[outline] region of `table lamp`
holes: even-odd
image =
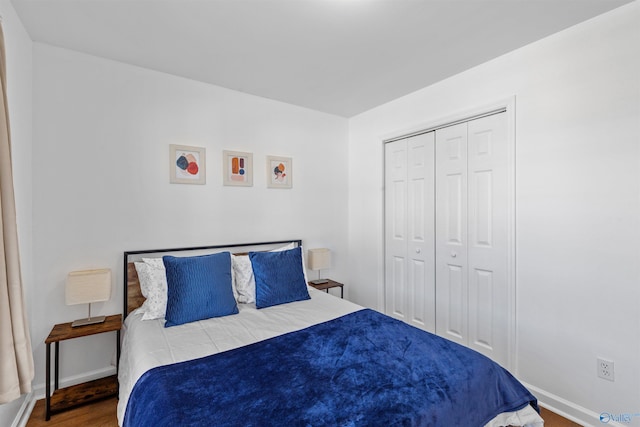
[[[69,273],[67,277],[65,292],[65,297],[66,305],[84,304],[88,304],[88,317],[84,319],[79,319],[73,322],[71,326],[75,327],[105,322],[105,316],[91,316],[91,303],[109,301],[111,294],[112,282],[110,269],[96,269],[92,270],[74,271]]]
[[[330,268],[331,266],[331,251],[326,248],[318,248],[316,249],[310,249],[308,252],[308,262],[310,270],[318,270],[318,279],[310,281],[310,283],[315,284],[319,284],[328,283],[328,279],[320,279],[320,270]]]

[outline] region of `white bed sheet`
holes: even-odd
[[[199,358],[229,350],[298,330],[342,316],[359,310],[363,307],[309,287],[310,300],[295,302],[258,310],[254,304],[238,304],[239,314],[204,320],[164,329],[164,319],[141,321],[142,313],[134,311],[125,320],[121,355],[118,374],[120,393],[117,413],[119,425],[123,424],[125,411],[130,394],[137,380],[147,371],[155,367]],[[529,406],[519,411],[501,414],[484,427],[497,427],[509,425],[532,427],[539,427],[543,425],[543,421],[533,409]]]

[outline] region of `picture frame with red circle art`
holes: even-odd
[[[170,183],[183,184],[206,184],[206,152],[204,147],[198,147],[170,144],[169,166],[170,174]]]

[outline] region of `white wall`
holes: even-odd
[[[383,286],[383,138],[453,114],[516,95],[516,157],[517,377],[531,385],[541,401],[585,422],[599,424],[598,413],[640,412],[640,123],[640,4],[635,2],[375,109],[350,119],[349,166],[349,210],[350,296],[355,302],[378,309],[383,305],[378,293]],[[598,355],[615,361],[615,383],[596,378],[596,359]]]
[[[36,367],[35,387],[44,387],[44,339],[53,324],[85,315],[83,308],[64,306],[64,277],[72,269],[106,265],[115,271],[114,295],[109,303],[96,305],[96,312],[121,312],[121,251],[141,248],[301,237],[310,246],[328,245],[336,252],[331,277],[347,281],[349,298],[369,307],[379,307],[378,292],[382,285],[383,163],[381,137],[516,94],[517,98],[517,203],[518,377],[535,387],[538,397],[583,420],[602,411],[640,412],[640,318],[638,314],[640,269],[639,57],[638,1],[359,116],[349,121],[335,117],[41,44],[33,45],[8,1],[0,1],[7,48],[9,98],[13,138],[14,171],[23,272],[31,323]],[[66,378],[108,368],[113,344],[111,337],[91,337],[62,344],[62,376]],[[207,147],[208,176],[206,186],[169,185],[167,168],[168,144],[180,143]],[[254,152],[255,178],[253,188],[222,187],[220,165],[223,148]],[[293,191],[264,189],[264,157],[270,153],[294,157],[295,178]],[[607,357],[616,361],[616,382],[608,383],[595,377],[595,356]],[[19,408],[20,402],[0,407],[0,425],[9,425]],[[568,400],[564,408],[554,394]]]
[[[5,40],[7,79],[7,92],[12,141],[12,158],[17,220],[23,284],[28,313],[30,312],[31,290],[33,282],[32,269],[32,179],[31,175],[32,133],[32,42],[9,0],[2,0],[0,4],[0,12]],[[10,426],[25,401],[24,396],[16,401],[0,406],[0,426]]]
[[[333,248],[335,264],[329,275],[341,281],[347,277],[347,193],[346,180],[348,123],[345,119],[193,81],[38,43],[34,45],[33,221],[36,294],[32,319],[37,387],[44,383],[44,340],[53,324],[86,316],[86,306],[64,306],[64,281],[69,270],[110,266],[116,278],[111,302],[93,305],[101,315],[122,312],[122,251],[130,250],[301,238],[307,247],[319,245]],[[114,349],[114,336],[96,336],[61,343],[61,378],[107,369]],[[169,143],[206,147],[207,184],[202,186],[169,184]],[[222,153],[223,149],[253,152],[255,186],[248,188],[222,186]],[[279,155],[293,157],[293,190],[266,189],[266,155]]]

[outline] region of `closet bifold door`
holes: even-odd
[[[472,348],[505,366],[508,362],[509,335],[508,228],[508,155],[505,113],[499,113],[436,131],[436,322],[438,335]]]
[[[436,171],[436,238],[435,248],[436,260],[436,327],[437,334],[460,344],[468,345],[468,303],[467,218],[467,122],[441,129],[436,131],[435,155]]]
[[[434,249],[433,240],[435,235],[434,224],[434,131],[385,144],[385,313],[427,331],[435,332],[435,296]]]
[[[508,242],[508,159],[506,113],[500,113],[468,122],[468,255],[469,347],[489,357],[503,366],[508,366],[509,336],[509,319]]]

